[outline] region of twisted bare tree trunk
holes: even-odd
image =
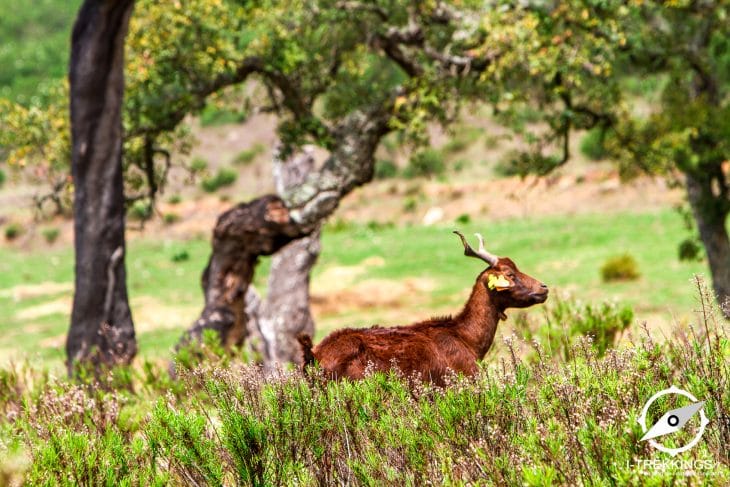
[[[266,195],[247,203],[240,204],[220,216],[213,233],[212,253],[202,278],[205,300],[205,305],[200,317],[184,335],[180,344],[199,339],[205,330],[213,330],[220,336],[223,345],[241,345],[251,333],[245,309],[245,299],[259,256],[273,254],[292,241],[309,235],[317,229],[322,221],[334,211],[342,198],[356,187],[370,181],[373,175],[374,153],[382,137],[390,131],[388,124],[392,108],[384,104],[369,112],[355,112],[344,119],[333,131],[333,148],[328,159],[320,170],[309,173],[303,183],[285,191],[282,196]]]
[[[134,328],[128,301],[124,260],[125,244],[125,208],[122,167],[122,128],[121,113],[124,89],[124,43],[129,19],[134,4],[134,0],[86,0],[80,9],[73,31],[69,77],[70,81],[72,149],[72,174],[74,183],[75,285],[71,323],[66,345],[68,371],[72,374],[76,363],[84,361],[108,365],[130,362],[137,352]]]
[[[301,363],[301,351],[296,337],[300,332],[312,336],[314,332],[314,322],[310,309],[310,273],[317,260],[320,250],[320,230],[317,229],[309,235],[291,242],[273,256],[268,282],[266,298],[262,302],[252,287],[246,300],[260,300],[255,304],[247,302],[250,329],[252,333],[259,332],[260,348],[264,363],[269,368],[275,368],[278,364]],[[308,174],[314,170],[314,159],[311,150],[305,150],[286,160],[282,160],[277,154],[274,159],[274,177],[278,193],[281,195],[303,183]]]

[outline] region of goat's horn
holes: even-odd
[[[490,253],[484,248],[483,237],[478,233],[475,234],[479,242],[479,250],[475,251],[468,243],[462,233],[458,231],[454,231],[460,238],[464,247],[464,255],[466,256],[478,258],[486,262],[491,266],[497,265],[498,257]]]

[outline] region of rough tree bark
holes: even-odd
[[[66,344],[69,374],[73,373],[75,364],[81,361],[110,365],[130,362],[137,352],[135,333],[128,301],[124,260],[125,244],[124,234],[125,218],[122,166],[122,131],[121,112],[124,88],[124,41],[134,0],[86,0],[81,7],[73,30],[71,56],[69,71],[72,148],[72,174],[74,183],[75,275],[75,288],[70,328]]]
[[[272,369],[281,364],[291,363],[300,364],[302,360],[300,347],[296,337],[300,333],[314,334],[314,322],[310,309],[310,273],[317,260],[320,250],[320,230],[318,228],[310,234],[288,244],[273,256],[268,282],[266,299],[262,300],[251,286],[247,298],[248,327],[253,334],[258,330],[257,339],[261,341],[260,350],[266,367]],[[313,171],[315,161],[311,150],[304,149],[289,159],[282,159],[277,153],[274,158],[274,178],[278,195],[282,195],[303,183],[307,175]]]
[[[730,239],[728,235],[726,224],[728,216],[728,203],[726,198],[724,199],[713,193],[713,180],[708,174],[698,175],[687,173],[685,181],[688,197],[707,256],[712,276],[713,289],[726,317],[730,317],[730,307],[727,302],[730,298]],[[722,172],[718,165],[719,176],[722,177]]]
[[[698,172],[685,171],[685,183],[688,199],[708,258],[708,262],[712,276],[713,289],[725,316],[730,318],[730,256],[730,240],[727,230],[727,220],[730,213],[730,191],[728,179],[722,168],[724,157],[715,157],[715,159],[702,161],[701,168]],[[690,88],[690,97],[695,100],[701,99],[713,106],[720,106],[721,96],[718,88],[719,84],[710,72],[705,71],[698,66],[695,70],[694,78]],[[695,154],[713,153],[712,147],[705,146],[706,142],[698,139],[695,143]],[[707,49],[709,45],[709,35],[701,34],[696,41],[696,49]]]
[[[202,278],[205,300],[205,305],[200,317],[184,335],[181,344],[200,339],[204,330],[214,330],[225,345],[240,345],[249,335],[244,298],[248,290],[259,256],[273,254],[290,242],[308,235],[315,231],[323,220],[335,210],[341,198],[358,186],[371,181],[373,174],[374,153],[381,138],[390,130],[388,124],[391,112],[390,107],[382,106],[367,112],[355,112],[344,119],[333,131],[333,150],[321,169],[310,173],[302,184],[284,192],[282,196],[266,195],[247,203],[240,204],[220,216],[213,232],[212,253]]]

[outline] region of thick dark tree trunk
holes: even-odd
[[[124,43],[129,19],[134,4],[133,0],[86,0],[80,9],[73,31],[69,75],[70,81],[72,144],[72,173],[75,191],[74,207],[75,231],[75,288],[70,328],[66,345],[69,374],[73,373],[75,363],[89,360],[96,365],[111,365],[130,362],[137,350],[134,329],[128,301],[124,260],[125,246],[125,206],[123,190],[121,113],[124,88]]]
[[[685,171],[685,181],[688,197],[707,256],[712,278],[714,292],[725,316],[730,318],[730,245],[726,224],[730,208],[730,197],[728,185],[728,177],[723,170],[723,157],[715,157],[714,159],[702,161],[697,172]],[[708,72],[696,70],[690,89],[690,95],[693,100],[701,99],[713,106],[719,106],[721,98],[718,81]],[[718,141],[700,139],[693,143],[696,155],[716,152]],[[710,40],[709,31],[700,34],[695,41],[695,50],[708,49]]]
[[[255,315],[249,312],[249,319],[256,322],[250,323],[249,329],[259,331],[263,358],[267,368],[275,368],[278,364],[301,363],[301,350],[296,337],[302,332],[312,336],[314,331],[314,322],[310,309],[310,273],[317,260],[320,251],[319,228],[309,235],[288,244],[273,256],[265,300],[257,305]],[[314,159],[311,151],[305,150],[285,161],[278,157],[274,158],[274,176],[278,194],[283,194],[303,183],[309,173],[314,170]]]
[[[708,173],[701,176],[687,173],[686,178],[686,185],[688,197],[707,256],[709,265],[712,275],[713,288],[720,304],[725,305],[723,309],[726,316],[730,317],[730,306],[726,305],[730,297],[730,239],[728,235],[726,224],[728,215],[727,202],[713,193],[712,180]]]
[[[333,151],[321,169],[308,174],[304,182],[280,196],[267,195],[237,206],[221,215],[213,232],[212,254],[202,277],[205,305],[200,317],[183,337],[182,344],[192,339],[199,339],[204,330],[212,330],[218,334],[225,345],[240,345],[249,335],[244,300],[259,256],[273,254],[290,242],[308,235],[315,231],[323,220],[335,210],[341,198],[358,186],[372,180],[374,153],[380,140],[389,130],[390,110],[379,107],[373,112],[352,114],[340,123],[334,132]]]

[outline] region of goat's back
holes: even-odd
[[[344,329],[333,332],[313,349],[313,355],[322,367],[334,378],[360,379],[369,371],[387,371],[394,367],[407,376],[420,375],[422,379],[441,383],[443,376],[451,371],[470,373],[476,368],[476,358],[453,333],[454,323],[449,319],[438,319],[403,327],[382,328],[378,326],[362,329]]]

